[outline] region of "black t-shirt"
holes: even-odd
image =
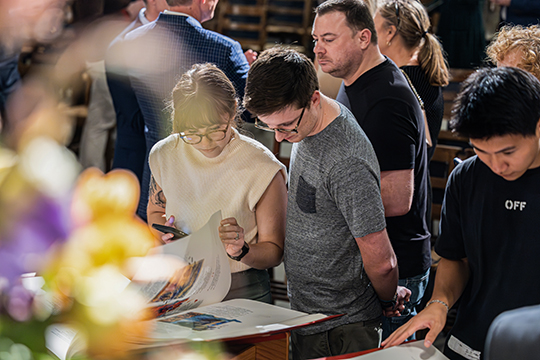
[[[441,233],[437,241],[435,249],[440,256],[453,260],[467,258],[470,269],[470,278],[461,299],[457,317],[449,338],[453,336],[474,350],[483,352],[485,340],[489,326],[496,316],[506,310],[540,303],[540,267],[537,262],[540,257],[540,233],[539,229],[540,199],[540,168],[530,169],[516,181],[508,181],[495,174],[475,156],[465,161],[452,171],[446,191],[441,220]],[[463,359],[453,351],[446,348],[445,352],[452,359]]]
[[[414,169],[414,191],[411,209],[408,213],[402,216],[386,218],[388,233],[398,260],[400,278],[407,278],[421,274],[427,270],[431,264],[430,237],[425,218],[427,207],[427,158],[423,115],[417,100],[404,76],[394,63],[387,58],[384,62],[364,73],[351,86],[341,86],[337,99],[351,110],[374,147],[379,163],[381,171]]]
[[[432,147],[428,149],[428,162],[432,158],[439,134],[444,113],[444,100],[441,87],[431,85],[428,80],[425,73],[420,66],[403,66],[401,68],[409,77],[413,85],[424,103],[424,108],[426,113],[427,121],[432,142]]]

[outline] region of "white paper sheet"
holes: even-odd
[[[394,347],[373,352],[368,354],[350,358],[350,360],[423,360],[448,360],[448,358],[444,355],[434,346],[427,348],[423,345],[423,341],[416,341],[407,343]]]

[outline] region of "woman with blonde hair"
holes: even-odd
[[[428,159],[431,159],[436,144],[442,121],[444,109],[444,102],[441,88],[448,85],[449,79],[448,67],[443,52],[441,44],[435,36],[429,32],[431,25],[428,15],[424,7],[418,0],[384,0],[379,3],[374,19],[381,52],[395,62],[397,66],[401,68],[408,81],[420,102],[423,103],[429,129],[426,133],[430,135],[431,147],[428,151]]]
[[[224,218],[219,229],[219,234],[228,255],[232,275],[231,288],[225,299],[246,298],[267,302],[271,301],[269,277],[266,269],[277,265],[282,261],[285,232],[285,220],[287,196],[285,167],[264,145],[239,133],[235,127],[238,120],[238,103],[234,87],[225,74],[212,64],[197,64],[183,75],[172,92],[172,134],[155,145],[150,152],[149,163],[152,174],[147,212],[149,224],[157,223],[176,227],[189,234],[200,229],[216,211],[221,210]],[[172,241],[173,233],[163,234],[154,230],[155,237],[164,242]]]
[[[515,26],[506,26],[502,27],[491,44],[487,48],[486,52],[490,61],[497,66],[504,66],[517,67],[529,72],[540,80],[540,25],[533,25],[526,27],[519,25]]]

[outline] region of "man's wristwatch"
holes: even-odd
[[[388,301],[384,300],[379,300],[383,309],[394,308],[397,303],[397,296],[398,296],[397,292],[396,292],[391,300]]]
[[[244,243],[240,254],[236,256],[232,256],[227,253],[227,254],[232,260],[239,261],[248,253],[250,248],[248,244],[244,241]]]

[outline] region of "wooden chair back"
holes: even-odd
[[[259,52],[263,50],[266,43],[266,27],[267,5],[266,0],[253,0],[249,1],[227,0],[223,0],[218,8],[218,21],[216,31],[232,38],[239,42],[243,49],[251,49]]]
[[[437,143],[435,151],[430,163],[430,176],[432,191],[432,204],[431,217],[432,221],[440,219],[442,204],[442,200],[448,179],[449,176],[455,166],[454,159],[462,149],[462,147],[438,144]]]

